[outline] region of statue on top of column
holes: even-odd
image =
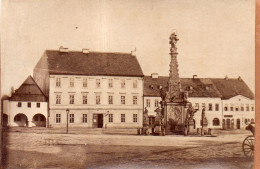
[[[171,52],[176,52],[177,50],[176,44],[179,39],[178,38],[176,33],[174,32],[173,32],[170,37],[169,39],[170,39],[169,43],[171,44]]]

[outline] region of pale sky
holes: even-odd
[[[181,77],[192,77],[195,73],[199,77],[213,77],[222,78],[226,75],[232,79],[241,76],[254,93],[255,73],[255,0],[148,0],[63,0],[2,0],[1,21],[2,94],[9,94],[12,85],[16,90],[27,77],[32,74],[34,67],[46,49],[58,49],[61,45],[72,50],[80,50],[85,47],[93,51],[116,52],[124,52],[129,53],[136,48],[136,54],[145,75],[156,72],[160,75],[169,75],[170,52],[169,37],[173,30],[177,31],[179,40],[177,44],[178,50],[179,73]]]

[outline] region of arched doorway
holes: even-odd
[[[28,126],[28,119],[26,115],[21,113],[17,114],[14,118],[14,122],[18,125],[16,126],[23,127]]]
[[[230,129],[231,127],[231,123],[230,119],[227,119],[226,122],[227,124],[226,129]]]
[[[5,127],[6,127],[8,123],[8,115],[7,114],[3,114],[3,124],[2,122],[4,128]]]
[[[46,127],[46,119],[44,115],[40,114],[37,114],[33,116],[33,121],[32,121],[35,125],[37,127]]]
[[[237,129],[240,129],[240,119],[237,119],[237,125],[236,123]]]

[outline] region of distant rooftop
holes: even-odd
[[[224,99],[228,99],[238,95],[241,95],[250,99],[254,99],[254,95],[253,93],[246,84],[241,78],[233,79],[227,78],[223,79],[219,78],[197,78],[196,76],[193,78],[181,78],[180,80],[182,87],[183,90],[189,91],[189,97],[214,97]],[[152,76],[145,76],[144,79],[144,96],[154,96],[159,97],[160,95],[160,87],[166,88],[168,83],[169,77],[167,76],[159,76],[155,78],[152,78]]]

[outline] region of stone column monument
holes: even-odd
[[[177,34],[174,31],[170,36],[170,40],[169,42],[171,46],[170,51],[171,58],[169,74],[168,88],[166,89],[162,89],[161,93],[162,101],[162,105],[164,117],[164,122],[166,130],[167,133],[173,131],[179,131],[184,132],[185,124],[186,112],[188,101],[187,102],[188,93],[183,92],[182,89],[179,76],[177,56],[178,54],[176,45],[178,40]]]

